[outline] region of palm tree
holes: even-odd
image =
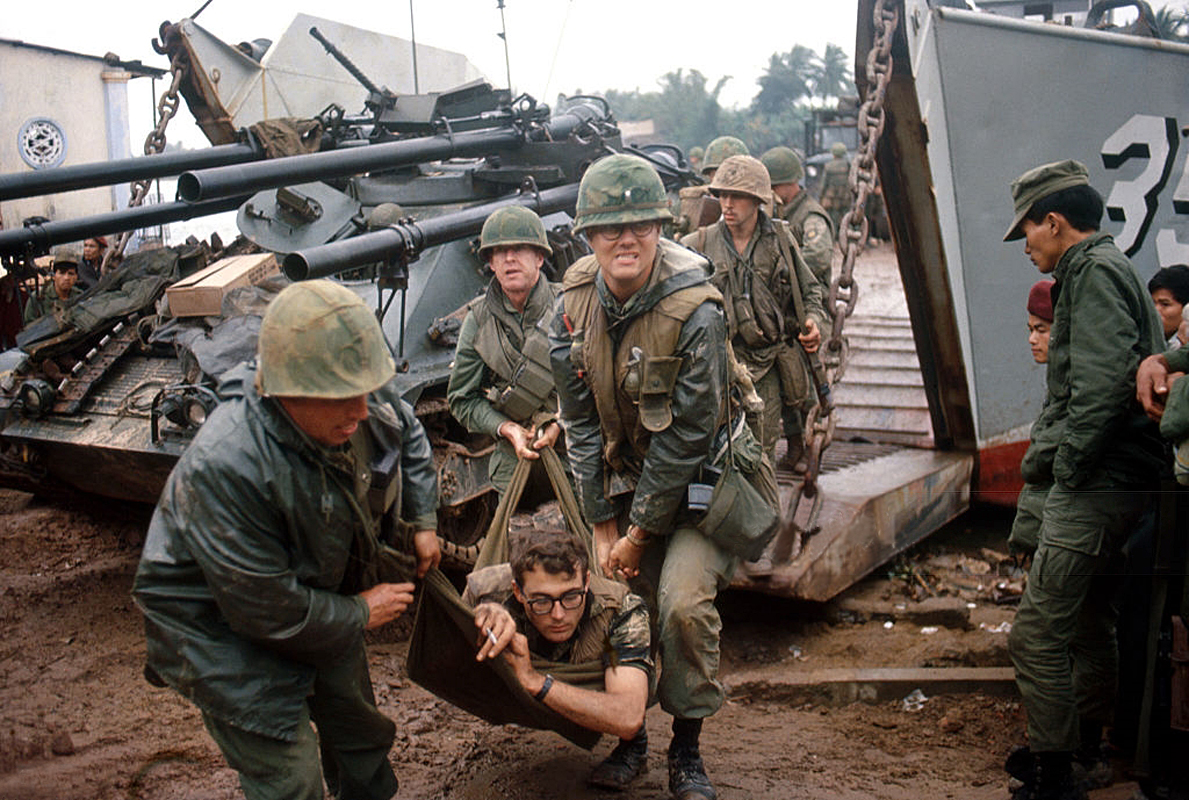
[[[1183,8],[1178,8],[1170,6],[1165,6],[1154,13],[1157,32],[1161,38],[1170,41],[1189,42],[1189,13]]]
[[[839,46],[828,42],[823,56],[815,62],[812,78],[814,94],[824,100],[839,97],[845,94],[853,94],[855,90],[847,53]]]
[[[812,49],[796,44],[790,52],[782,54],[777,53],[772,55],[766,71],[757,81],[760,86],[760,90],[753,100],[753,107],[759,112],[772,114],[777,113],[801,99],[812,95],[815,55]]]

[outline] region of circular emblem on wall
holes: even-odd
[[[66,154],[66,137],[60,125],[51,119],[43,117],[37,117],[29,120],[21,126],[18,136],[18,150],[23,160],[34,169],[41,169],[55,167],[62,163]]]

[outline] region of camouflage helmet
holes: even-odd
[[[705,150],[702,146],[692,146],[688,152],[688,156],[691,161],[696,160],[700,161],[704,158]]]
[[[772,185],[789,184],[798,184],[804,177],[804,170],[800,159],[794,150],[785,146],[778,146],[770,149],[761,156],[761,161],[768,171]]]
[[[287,287],[269,304],[261,324],[258,343],[257,388],[262,395],[269,396],[345,399],[370,393],[387,383],[395,374],[395,365],[376,316],[358,295],[341,285],[328,280],[297,282]]]
[[[580,184],[573,230],[577,232],[595,226],[673,219],[663,182],[654,168],[646,161],[638,156],[623,154],[614,154],[599,159],[584,174]]]
[[[727,157],[738,155],[750,155],[750,151],[743,141],[733,136],[720,136],[711,141],[706,148],[701,169],[703,174],[711,170],[717,169]]]
[[[517,205],[509,205],[498,209],[488,216],[481,230],[479,253],[480,258],[486,260],[490,250],[497,246],[528,245],[535,247],[551,255],[552,249],[548,242],[544,226],[538,215],[530,209]]]
[[[733,155],[724,160],[716,171],[709,188],[710,192],[716,196],[723,190],[750,196],[762,203],[771,203],[771,185],[768,172],[761,161],[749,155]]]
[[[836,158],[842,158],[846,156],[848,152],[848,150],[845,144],[841,142],[837,142],[831,146],[831,154]]]

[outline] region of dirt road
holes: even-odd
[[[153,689],[141,677],[144,649],[140,616],[128,595],[148,512],[124,506],[49,506],[17,492],[0,492],[0,740],[0,798],[219,800],[240,796],[234,773],[223,764],[193,708],[168,690]],[[1002,758],[1022,733],[1022,716],[1015,699],[972,695],[930,697],[918,711],[905,711],[900,699],[840,707],[800,700],[790,703],[786,682],[811,670],[839,667],[1006,666],[1003,633],[987,630],[1010,618],[1009,609],[976,603],[968,629],[942,627],[930,636],[908,620],[887,628],[878,616],[855,611],[863,603],[911,608],[904,581],[875,576],[850,593],[845,603],[806,606],[739,592],[724,598],[724,680],[733,687],[727,705],[706,724],[703,756],[724,800],[807,798],[1004,798]],[[404,674],[402,628],[398,625],[370,644],[372,674],[382,710],[398,722],[399,735],[391,756],[402,784],[398,797],[485,800],[489,798],[591,798],[601,796],[583,786],[582,777],[614,744],[606,739],[590,754],[551,734],[490,726],[445,704],[409,682]],[[650,771],[630,793],[634,798],[667,798],[664,757],[669,717],[654,707],[647,717],[654,750]],[[949,547],[944,533],[927,545],[933,552]],[[975,556],[986,540],[962,545]],[[761,672],[764,680],[740,679]]]

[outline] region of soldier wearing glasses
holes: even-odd
[[[703,719],[714,714],[723,703],[723,688],[718,679],[720,618],[713,604],[718,591],[728,584],[739,560],[702,534],[686,504],[686,492],[710,457],[714,436],[724,421],[728,372],[726,332],[721,293],[709,282],[710,267],[704,258],[660,236],[661,221],[672,219],[662,181],[649,163],[635,156],[616,154],[600,159],[587,170],[580,185],[574,230],[586,232],[594,252],[569,267],[550,334],[552,362],[569,456],[584,513],[594,529],[597,561],[606,577],[623,576],[648,600],[663,666],[658,685],[659,703],[675,718],[668,758],[670,792],[679,800],[714,800],[716,793],[704,769],[698,745]]]
[[[590,573],[586,546],[565,529],[535,530],[514,541],[510,563],[485,568],[470,574],[464,600],[476,606],[475,620],[481,646],[479,660],[501,655],[510,662],[524,690],[567,718],[587,728],[621,737],[618,747],[588,776],[590,784],[620,791],[645,770],[648,750],[644,716],[653,671],[648,615],[644,602],[623,584]],[[555,682],[551,675],[538,672],[530,662],[533,656],[556,662],[577,663],[601,660],[605,671],[602,692]]]

